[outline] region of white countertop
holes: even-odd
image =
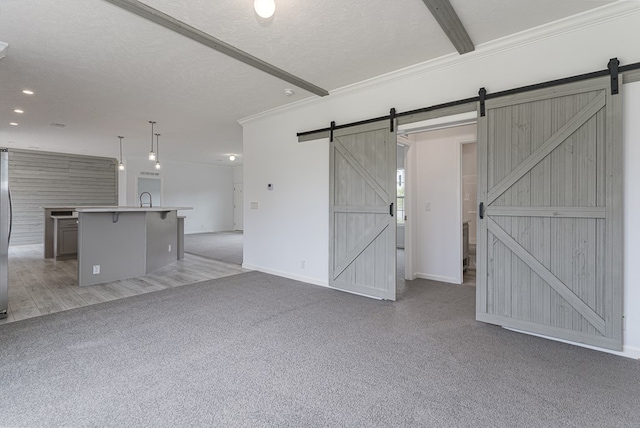
[[[78,207],[74,210],[80,213],[85,213],[116,212],[156,212],[169,211],[188,210],[192,210],[194,207],[167,207],[163,206],[159,207],[148,207],[126,206],[100,206],[90,207],[87,206],[83,207]]]

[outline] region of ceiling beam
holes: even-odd
[[[298,77],[268,63],[189,25],[170,16],[158,10],[136,0],[104,0],[112,4],[162,26],[244,63],[310,92],[320,96],[328,96],[329,92]]]
[[[474,45],[449,0],[423,0],[423,1],[456,49],[461,55],[475,50]]]

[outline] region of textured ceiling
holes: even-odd
[[[124,135],[125,156],[144,156],[151,146],[149,120],[155,120],[160,137],[160,157],[188,161],[230,164],[225,155],[242,153],[242,134],[237,119],[314,95],[295,87],[295,96],[284,97],[282,90],[290,85],[101,0],[0,0],[0,40],[10,44],[6,59],[0,60],[0,146],[111,156],[118,157],[118,135]],[[253,0],[147,0],[143,2],[234,46],[329,91],[408,66],[456,52],[421,0],[278,0],[275,17],[263,21],[253,12]],[[476,45],[613,2],[608,0],[450,0]],[[21,91],[27,88],[37,93],[26,97]],[[21,115],[12,112],[16,107],[26,111]],[[51,123],[62,123],[66,127],[54,127]],[[10,121],[18,122],[20,126],[9,126]]]

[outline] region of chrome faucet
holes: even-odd
[[[149,203],[149,208],[152,208],[152,197],[150,193],[145,191],[140,194],[140,207],[142,207],[144,206],[143,201],[143,195],[146,194],[149,196],[149,200],[148,205]]]

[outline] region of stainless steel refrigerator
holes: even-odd
[[[8,250],[11,231],[11,208],[8,178],[8,149],[0,149],[0,319],[7,317],[8,313]]]

